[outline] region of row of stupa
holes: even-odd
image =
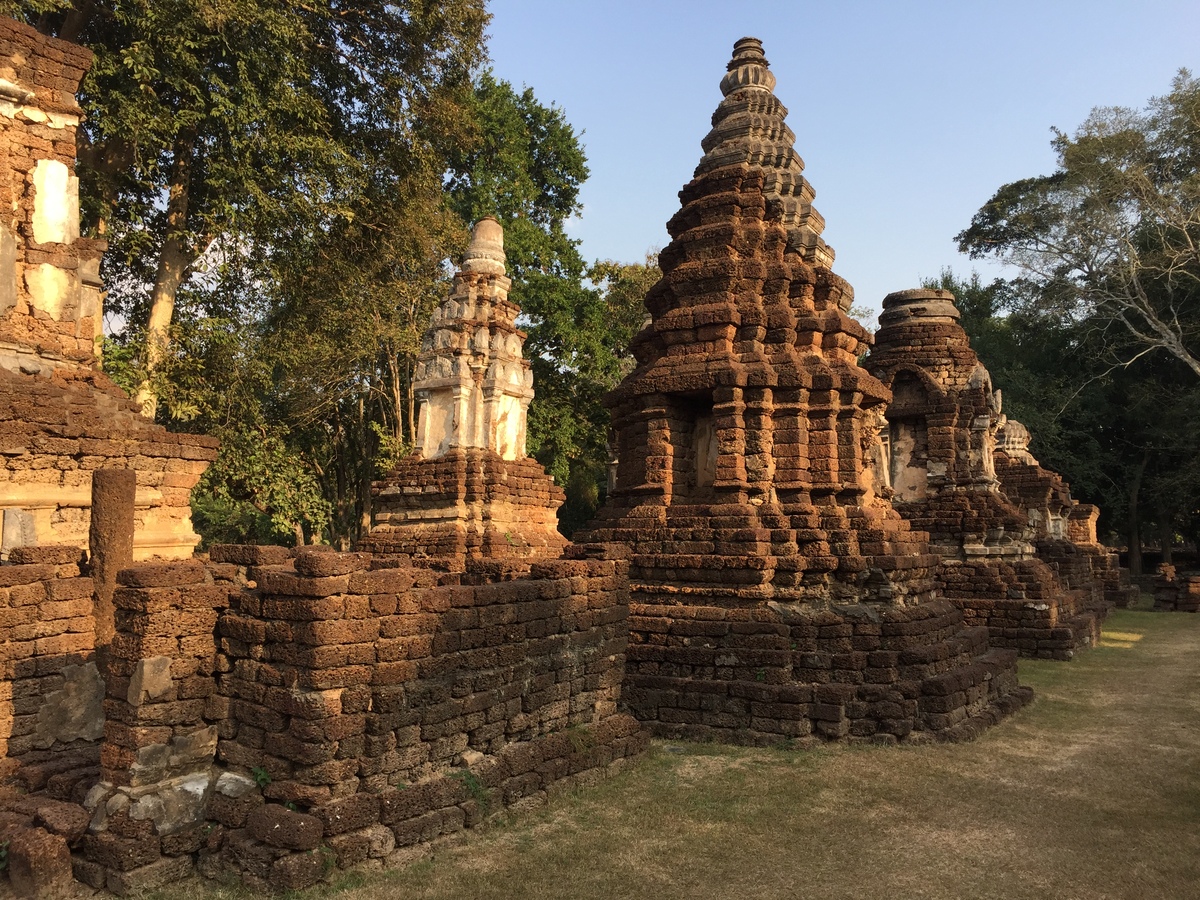
[[[1095,510],[1072,502],[1063,482],[1029,457],[963,334],[950,296],[908,291],[886,299],[881,331],[865,368],[858,361],[873,339],[849,314],[852,288],[831,270],[834,259],[759,40],[736,43],[701,160],[668,227],[672,240],[659,256],[663,276],[645,298],[650,320],[632,342],[636,367],[608,397],[617,464],[606,504],[572,546],[558,533],[555,514],[565,495],[526,450],[526,416],[534,388],[506,272],[502,228],[492,218],[477,222],[465,260],[425,336],[415,378],[419,415],[417,450],[374,488],[375,521],[360,549],[428,566],[517,577],[536,559],[596,554],[628,559],[630,641],[624,702],[639,718],[666,732],[768,740],[789,736],[905,738],[909,733],[967,734],[1028,697],[1016,684],[1016,654],[1065,657],[1092,640],[1108,603],[1123,596],[1118,569],[1095,541]],[[12,284],[0,286],[0,420],[7,423],[1,483],[4,545],[86,544],[91,470],[102,466],[135,469],[137,517],[134,558],[186,556],[194,545],[186,497],[216,449],[209,437],[170,434],[146,421],[95,366],[98,243],[78,237],[74,157],[66,148],[42,159],[40,146],[72,147],[79,111],[69,89],[88,65],[87,53],[66,58],[70,73],[49,73],[56,62],[15,22],[7,38],[17,51],[0,74],[0,123],[7,131],[16,217],[0,230],[0,255],[12,256]]]
[[[0,597],[14,607],[0,629],[10,664],[0,676],[0,774],[17,778],[23,792],[0,791],[10,883],[20,896],[48,896],[74,878],[131,896],[198,871],[258,889],[310,888],[337,867],[404,863],[420,844],[483,822],[475,786],[508,805],[620,770],[656,734],[745,742],[904,741],[967,739],[1031,698],[1017,680],[1017,654],[1064,657],[1092,639],[1109,600],[1120,594],[1119,573],[1094,541],[1095,509],[1073,503],[1062,480],[1036,465],[959,327],[951,296],[924,291],[890,295],[867,367],[858,364],[872,337],[847,314],[852,291],[838,276],[759,41],[739,40],[721,86],[724,95],[661,258],[663,277],[645,299],[651,319],[634,341],[635,370],[608,396],[618,461],[607,505],[572,545],[555,528],[564,493],[526,451],[526,414],[534,391],[496,220],[477,222],[465,261],[425,337],[414,382],[420,404],[417,451],[375,487],[376,523],[358,552],[223,545],[194,560],[187,494],[217,451],[212,438],[170,434],[147,421],[95,365],[99,243],[79,237],[73,163],[78,110],[71,94],[91,57],[14,21],[0,20],[0,120],[13,216],[0,224]]]
[[[831,268],[835,254],[821,236],[824,227],[758,39],[737,41],[701,160],[668,227],[672,240],[659,256],[663,275],[645,298],[650,317],[631,347],[638,365],[608,397],[617,465],[607,502],[567,553],[606,551],[630,559],[630,641],[624,702],[661,733],[759,740],[790,736],[905,738],[922,708],[927,730],[967,734],[1028,698],[1014,676],[1016,654],[1065,659],[1094,640],[1107,608],[1130,595],[1113,558],[1095,540],[1096,508],[1075,503],[1062,479],[1040,467],[1028,451],[1028,432],[1004,416],[990,376],[971,350],[951,294],[921,289],[888,295],[873,351],[859,364],[873,338],[848,313],[854,292]],[[505,278],[501,227],[489,218],[479,223],[450,298],[438,309],[424,343],[416,387],[421,406],[417,453],[375,488],[376,522],[365,548],[439,558],[452,568],[473,560],[538,558],[563,552],[552,515],[563,495],[524,452],[524,419],[533,388]],[[788,711],[819,701],[825,718],[792,717]]]

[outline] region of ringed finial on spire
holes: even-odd
[[[811,264],[832,268],[835,253],[821,237],[825,222],[811,204],[816,192],[803,176],[804,162],[794,148],[795,135],[785,122],[787,110],[773,93],[777,78],[769,70],[760,39],[746,36],[735,43],[732,56],[720,84],[723,98],[712,117],[712,129],[701,143],[704,155],[695,171],[696,177],[726,166],[745,163],[764,172],[764,194],[781,205],[782,223],[789,231],[789,245]],[[843,300],[848,309],[851,294]]]
[[[744,37],[735,43],[732,60],[727,64],[727,73],[721,81],[720,87],[725,97],[734,91],[747,88],[758,88],[769,92],[773,90],[776,84],[776,79],[769,69],[769,64],[764,55],[761,40],[751,37]]]

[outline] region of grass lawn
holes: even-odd
[[[618,777],[473,833],[402,870],[352,875],[308,893],[353,900],[405,898],[865,898],[1200,898],[1200,615],[1118,611],[1108,618],[1102,643],[1069,663],[1022,661],[1021,678],[1039,694],[1033,704],[971,744],[791,751],[658,742],[642,761]],[[190,883],[155,895],[172,900],[240,897],[242,892]]]

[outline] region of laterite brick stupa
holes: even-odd
[[[435,310],[414,375],[414,390],[420,405],[416,451],[373,488],[375,523],[360,548],[378,553],[401,554],[442,562],[459,570],[466,560],[501,559],[525,560],[558,556],[566,542],[557,529],[556,511],[565,494],[526,451],[527,408],[534,395],[530,363],[521,356],[526,334],[515,326],[520,307],[507,298],[511,280],[506,277],[502,227],[494,218],[478,221],[450,297]]]
[[[878,452],[878,422],[890,392],[855,362],[871,338],[847,313],[853,293],[847,283],[829,270],[835,254],[820,237],[825,222],[812,207],[813,196],[758,39],[737,42],[695,177],[680,193],[682,208],[667,225],[673,241],[659,256],[664,275],[645,300],[652,320],[633,341],[637,367],[608,397],[619,462],[611,498],[580,541],[626,544],[631,548],[631,634],[624,702],[659,733],[758,742],[810,735],[897,740],[917,734],[957,737],[973,733],[1029,696],[1016,682],[1014,652],[988,649],[986,628],[965,628],[961,611],[936,597],[932,575],[939,559],[878,492],[869,458]]]
[[[1124,608],[1138,600],[1141,591],[1131,582],[1128,570],[1120,568],[1118,555],[1102,545],[1097,536],[1098,507],[1072,500],[1069,486],[1062,476],[1041,466],[1029,451],[1030,432],[1019,422],[1008,417],[996,433],[995,467],[1001,490],[1026,515],[1033,532],[1033,540],[1039,558],[1055,566],[1067,586],[1085,589],[1092,595],[1091,606],[1102,612],[1100,601]]]
[[[944,561],[935,574],[944,595],[963,609],[968,621],[988,625],[992,645],[1017,649],[1024,655],[1068,660],[1076,650],[1094,642],[1107,609],[1100,570],[1109,563],[1095,541],[1095,508],[1073,502],[1061,478],[1039,468],[1027,451],[1028,433],[1019,423],[1007,423],[987,369],[972,350],[950,291],[918,289],[891,293],[884,299],[879,331],[865,366],[893,391],[885,416],[889,471],[896,507],[914,526],[930,532],[933,548]],[[997,459],[1015,482],[1027,473],[1031,505],[997,477]],[[1070,541],[1066,522],[1074,517],[1090,535],[1085,548]],[[997,446],[1001,430],[1009,431],[1008,439]]]

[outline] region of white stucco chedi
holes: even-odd
[[[511,281],[506,276],[502,226],[490,216],[477,223],[450,296],[435,310],[414,375],[414,389],[419,405],[417,448],[426,459],[437,458],[456,448],[476,448],[494,451],[507,461],[525,458],[527,409],[533,396],[531,365],[522,356],[525,333],[516,328],[515,321],[520,309],[507,298]]]

